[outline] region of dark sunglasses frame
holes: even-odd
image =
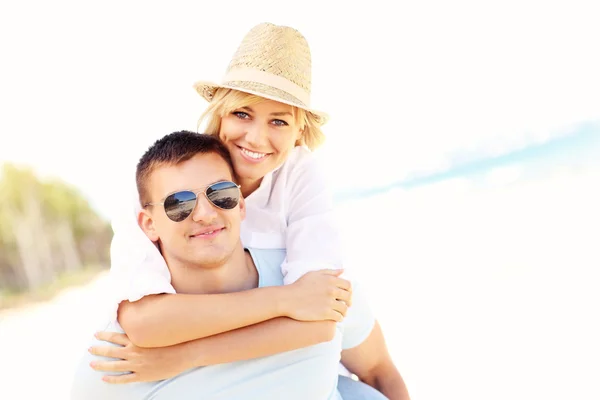
[[[239,203],[241,196],[240,186],[231,181],[220,181],[211,184],[199,189],[177,191],[169,194],[160,202],[150,202],[145,204],[143,208],[150,206],[163,206],[163,207],[168,218],[175,222],[182,222],[190,216],[196,208],[199,194],[203,193],[211,205],[217,208],[225,210],[230,210],[236,207]],[[211,199],[211,194],[230,190],[234,188],[237,190],[237,197],[234,203],[228,203],[228,207],[221,206],[216,203],[214,199]],[[192,202],[190,207],[178,211],[174,214],[177,204]],[[189,197],[182,201],[176,200],[177,195],[186,195]],[[174,205],[173,209],[169,206],[165,208],[165,204],[170,204],[169,198],[174,196],[172,203]],[[227,185],[224,187],[220,186]]]

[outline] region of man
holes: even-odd
[[[292,285],[283,286],[283,277],[279,267],[285,256],[285,251],[244,249],[240,240],[240,225],[245,213],[244,201],[234,180],[233,168],[227,150],[216,138],[189,132],[177,132],[157,141],[141,159],[136,172],[143,209],[139,216],[139,223],[146,235],[158,245],[167,264],[176,293],[147,296],[139,302],[121,304],[118,321],[113,321],[107,328],[117,333],[102,333],[98,338],[115,343],[122,347],[94,347],[92,353],[102,357],[87,357],[77,371],[71,398],[184,399],[339,399],[337,366],[340,360],[348,369],[392,399],[408,399],[406,388],[388,353],[380,330],[359,292],[355,290],[352,304],[348,282],[338,277],[339,271],[318,271],[307,274]],[[125,375],[109,375],[104,378],[107,382],[128,384],[114,385],[100,381],[100,375],[85,365],[90,361],[98,371],[133,372]],[[165,316],[169,312],[169,319],[155,320],[154,315]],[[342,324],[337,324],[347,312],[350,303],[348,317]],[[179,306],[195,301],[196,308]],[[121,324],[128,335],[122,335]]]

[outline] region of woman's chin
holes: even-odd
[[[235,165],[237,174],[241,179],[250,181],[263,179],[262,178],[273,169],[267,164],[250,164],[242,162]]]

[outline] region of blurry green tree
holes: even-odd
[[[112,231],[109,223],[101,218],[90,206],[85,198],[74,188],[58,180],[42,181],[30,169],[20,168],[10,164],[4,164],[0,169],[0,296],[3,291],[24,291],[33,290],[54,280],[62,274],[76,271],[91,266],[107,267],[109,263],[109,251]]]

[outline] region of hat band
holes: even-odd
[[[295,97],[308,107],[310,102],[309,99],[309,93],[299,86],[287,79],[270,73],[258,70],[246,68],[240,68],[228,71],[226,75],[223,79],[225,86],[228,82],[241,81],[246,81],[259,83],[279,89],[286,92]]]

